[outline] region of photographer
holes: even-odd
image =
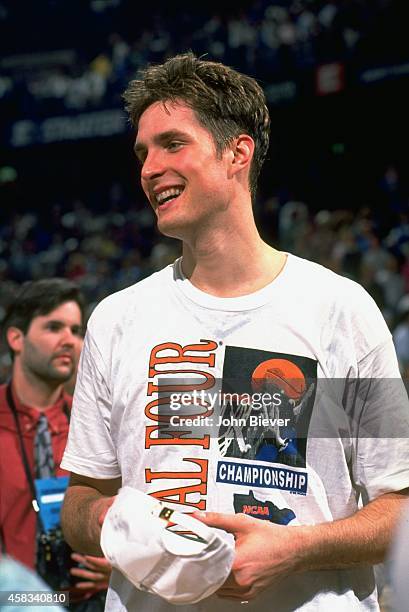
[[[57,278],[25,283],[9,308],[3,323],[3,335],[11,353],[13,362],[10,383],[0,386],[0,544],[4,552],[38,572],[54,590],[69,589],[73,610],[103,610],[105,592],[111,568],[105,559],[72,553],[65,542],[58,524],[58,505],[46,507],[40,501],[46,499],[40,493],[56,485],[55,494],[47,497],[62,500],[64,479],[58,478],[67,475],[59,466],[67,439],[72,398],[64,390],[64,384],[75,372],[82,344],[84,303],[78,287],[67,280]]]

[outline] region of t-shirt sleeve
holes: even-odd
[[[400,376],[396,355],[392,340],[389,338],[370,352],[359,363],[359,378],[356,382],[355,411],[353,422],[354,436],[354,459],[352,467],[352,475],[356,485],[362,490],[363,500],[370,501],[387,492],[398,491],[409,487],[409,404],[407,392]]]
[[[84,341],[80,361],[72,408],[68,441],[61,465],[65,469],[78,474],[94,478],[109,479],[120,477],[120,472],[115,449],[110,433],[111,405],[111,396],[107,380],[107,367],[89,328]]]

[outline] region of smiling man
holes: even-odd
[[[2,326],[4,336],[12,357],[12,370],[10,382],[0,387],[0,544],[3,551],[41,574],[54,588],[58,587],[59,571],[65,572],[68,580],[71,565],[73,583],[79,580],[79,587],[72,591],[72,600],[87,600],[95,592],[105,588],[110,569],[105,559],[89,559],[76,554],[70,563],[67,555],[66,566],[61,567],[55,558],[45,574],[44,559],[40,543],[40,533],[48,531],[34,510],[32,487],[34,480],[66,475],[59,467],[67,439],[72,398],[64,392],[64,384],[75,372],[83,340],[84,301],[78,287],[68,280],[55,278],[24,283],[8,310]],[[37,503],[41,496],[36,492]],[[76,566],[78,561],[82,563],[82,567]]]
[[[124,94],[135,133],[135,151],[141,166],[141,182],[162,233],[183,241],[183,256],[172,265],[137,284],[104,300],[95,310],[88,325],[73,408],[73,420],[63,466],[73,473],[63,509],[63,522],[72,546],[97,555],[106,525],[115,525],[124,543],[128,530],[115,496],[121,485],[141,490],[174,509],[193,512],[207,525],[224,530],[226,538],[235,539],[235,557],[230,575],[219,591],[196,605],[197,598],[178,592],[179,576],[175,571],[173,583],[189,612],[237,610],[238,601],[259,612],[378,610],[372,565],[383,559],[409,482],[409,428],[407,398],[401,383],[391,336],[376,305],[362,287],[315,264],[276,250],[262,241],[255,224],[252,205],[259,173],[268,149],[270,121],[263,92],[255,80],[218,63],[202,60],[189,53],[146,69]],[[142,610],[165,612],[174,607],[160,587],[162,574],[170,581],[174,558],[167,551],[142,582],[131,577],[145,568],[141,550],[124,544],[125,569],[119,561],[112,577],[106,605],[109,611]],[[210,401],[191,406],[190,416],[224,416],[219,427],[201,428],[169,427],[172,395],[188,390],[192,378],[200,381],[197,387],[222,399],[213,412]],[[278,414],[286,426],[275,430],[246,419],[256,405],[245,406],[242,398],[261,391],[276,399],[276,406],[266,399],[265,414]],[[203,560],[203,581],[217,568]],[[132,537],[148,527],[133,524]],[[386,378],[396,383],[385,387]]]

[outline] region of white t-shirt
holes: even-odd
[[[178,509],[244,513],[282,525],[313,524],[349,516],[358,509],[359,497],[364,503],[384,493],[409,487],[409,429],[407,396],[401,382],[390,334],[377,306],[361,286],[314,263],[289,255],[284,269],[272,283],[253,294],[234,298],[216,298],[197,289],[182,275],[180,261],[142,281],[105,299],[95,310],[89,322],[76,386],[68,444],[61,467],[92,478],[111,479],[121,476],[123,484],[135,487]],[[289,577],[276,588],[269,589],[245,607],[247,612],[378,610],[372,568],[365,567],[338,571],[310,572]],[[221,407],[208,412],[208,420],[195,427],[163,424],[164,417],[175,414],[170,405],[188,389],[193,377],[206,395],[200,398],[222,397]],[[173,607],[158,597],[138,591],[118,572],[114,571],[107,600],[107,610],[167,611]],[[237,610],[237,604],[213,596],[193,606],[177,606],[186,612]],[[276,393],[274,402],[250,411],[256,422],[249,426],[248,396],[253,402],[256,391]],[[187,409],[196,416],[206,410],[197,404]]]

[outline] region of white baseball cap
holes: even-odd
[[[103,524],[101,534],[101,547],[107,560],[139,589],[155,593],[171,603],[178,604],[195,603],[211,595],[223,584],[230,573],[234,555],[234,543],[231,537],[207,526],[187,513],[174,511],[154,498],[126,485],[121,488],[113,504],[108,511]]]

